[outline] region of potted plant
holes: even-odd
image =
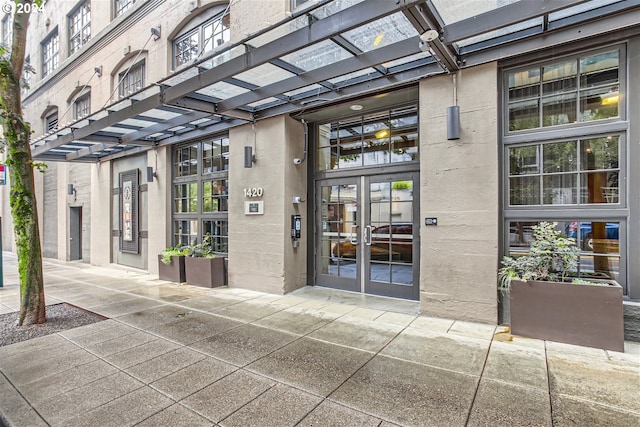
[[[211,240],[212,236],[208,234],[203,237],[202,243],[192,245],[188,247],[188,253],[185,259],[185,277],[188,284],[205,287],[216,287],[225,285],[225,271],[224,258],[215,255]]]
[[[535,338],[624,352],[624,326],[622,296],[622,288],[616,281],[588,281],[576,278],[579,250],[574,239],[561,236],[561,231],[556,228],[557,222],[542,222],[538,225],[533,227],[534,237],[529,254],[516,257],[504,257],[498,276],[500,285],[509,292],[509,306],[511,330],[512,334]]]
[[[164,249],[160,255],[158,255],[159,263],[159,279],[164,280],[182,283],[185,282],[185,265],[184,260],[188,250],[180,245]]]

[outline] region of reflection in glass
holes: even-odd
[[[197,183],[186,183],[184,184],[179,184],[174,186],[175,195],[174,202],[174,212],[179,213],[194,212],[198,212],[198,198]]]
[[[540,204],[540,178],[537,176],[530,176],[528,177],[513,177],[509,179],[509,194],[510,196],[509,201],[510,205],[531,205]]]
[[[539,145],[529,145],[531,146],[515,147],[509,149],[509,175],[517,175],[536,174],[540,172],[540,160]]]
[[[543,204],[551,205],[578,204],[577,186],[577,174],[556,174],[556,175],[543,176]]]
[[[215,252],[224,253],[228,253],[228,222],[223,220],[205,220],[203,223],[203,235],[208,235],[212,236],[211,241],[212,247]]]
[[[357,186],[353,184],[343,184],[345,185],[322,186],[321,191],[322,238],[321,247],[322,270],[325,274],[355,278],[357,271],[356,266],[357,248],[356,244],[358,240],[357,213]]]
[[[543,145],[543,173],[553,173],[575,171],[577,170],[577,141],[568,141],[566,142],[547,144]]]
[[[569,237],[575,241],[580,250],[578,269],[576,275],[585,279],[594,278],[619,280],[620,266],[620,253],[619,242],[620,222],[587,221],[556,221],[558,224],[556,228],[561,231],[563,236]],[[510,221],[509,226],[509,256],[515,256],[528,253],[530,245],[533,241],[533,233],[532,226],[539,222],[522,222]]]
[[[615,50],[577,59],[567,60],[538,67],[508,73],[508,92],[509,130],[514,131],[545,126],[551,126],[618,117],[619,111],[620,84],[619,79],[619,51]],[[540,123],[539,107],[542,102],[542,123]],[[542,72],[542,81],[539,80]]]
[[[392,163],[414,161],[419,160],[418,150],[417,111],[414,107],[363,116],[348,120],[319,125],[318,161],[317,166],[319,170],[345,169],[366,166],[382,165]]]

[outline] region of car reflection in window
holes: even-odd
[[[396,223],[394,224],[381,226],[373,228],[371,234],[371,246],[370,251],[372,260],[383,261],[395,261],[407,263],[412,262],[413,240],[412,223]],[[353,262],[356,257],[356,252],[357,246],[353,244],[350,240],[345,240],[336,245],[332,249],[332,261],[335,263],[342,261]]]

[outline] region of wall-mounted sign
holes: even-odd
[[[262,197],[263,195],[263,188],[261,187],[255,187],[251,188],[245,188],[243,189],[244,197],[253,198],[258,197]]]
[[[244,214],[247,215],[260,215],[264,214],[264,202],[262,201],[246,201],[244,207]]]
[[[429,218],[425,218],[425,225],[430,226],[437,226],[437,218],[433,217]]]
[[[4,164],[0,164],[0,185],[5,185],[6,183],[6,167]]]
[[[132,220],[132,181],[125,181],[123,185],[123,240],[128,241],[133,241]]]

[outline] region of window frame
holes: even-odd
[[[41,43],[41,54],[42,76],[43,78],[53,74],[58,67],[60,62],[60,48],[58,27],[57,27],[45,37]],[[50,45],[52,49],[48,49]]]
[[[146,75],[146,59],[142,59],[131,67],[117,74],[118,92],[119,99],[125,98],[145,87]],[[131,86],[132,81],[137,84],[131,92]],[[137,85],[139,81],[139,88]]]
[[[214,251],[222,256],[228,253],[220,249],[228,249],[228,228],[229,224],[228,203],[229,162],[228,157],[229,138],[228,134],[221,134],[187,143],[176,145],[172,150],[172,202],[171,207],[172,245],[183,244],[191,244],[201,242],[207,225],[214,227],[216,231],[213,235]],[[214,157],[205,157],[205,144],[213,141],[220,141],[220,146],[227,149],[221,151],[221,156],[226,158],[226,164],[223,160],[222,166],[216,170],[204,167],[205,161]],[[190,187],[195,184],[196,194],[187,196],[189,209],[178,212],[178,202],[185,197],[179,197],[178,188],[185,185]],[[213,185],[214,182],[222,182],[226,184],[222,190],[215,194],[205,194],[205,184]],[[223,207],[227,209],[218,210],[212,209],[205,211],[206,198],[209,198],[212,208],[215,200],[218,208]],[[180,223],[186,223],[190,230],[180,229]],[[189,164],[186,168],[181,164],[185,162]],[[226,231],[226,235],[217,233],[221,231]],[[195,205],[195,211],[190,210]]]
[[[128,10],[135,4],[137,0],[114,0],[113,4],[113,8],[114,18],[116,18],[122,15]]]
[[[612,256],[619,256],[618,280],[623,287],[625,295],[629,293],[630,287],[628,280],[628,258],[630,251],[627,234],[629,215],[626,181],[629,177],[628,163],[629,149],[629,126],[626,105],[628,81],[627,71],[628,61],[626,44],[614,44],[598,48],[580,50],[567,55],[539,60],[533,60],[525,65],[501,68],[499,76],[501,92],[500,116],[502,121],[500,136],[501,211],[502,255],[508,255],[513,248],[510,241],[510,222],[538,222],[543,221],[574,222],[615,222],[619,224],[618,253]],[[541,69],[546,65],[555,64],[574,59],[578,61],[582,58],[612,51],[618,49],[618,79],[619,95],[618,116],[601,119],[549,126],[544,126],[514,131],[509,131],[509,74],[521,70],[526,70],[537,66]],[[618,136],[618,168],[619,198],[618,203],[556,204],[544,204],[542,199],[536,205],[510,205],[510,166],[509,149],[515,147],[538,146],[541,157],[544,144],[567,141],[589,140],[608,136]],[[593,251],[581,250],[581,257],[598,256]],[[542,160],[538,164],[541,169],[535,176],[544,176]],[[579,176],[587,171],[577,168],[575,173]],[[542,198],[543,193],[541,188],[540,193]]]
[[[84,0],[75,7],[67,16],[68,43],[69,55],[71,55],[80,50],[91,38],[91,4],[90,0]]]
[[[74,120],[79,120],[88,116],[91,114],[91,93],[92,92],[88,91],[80,95],[73,100],[73,114]]]
[[[172,65],[173,69],[178,69],[186,66],[191,62],[206,52],[214,51],[220,46],[222,46],[230,41],[230,26],[224,26],[224,22],[230,15],[228,8],[228,3],[211,8],[200,15],[206,15],[212,12],[212,16],[202,20],[197,16],[173,38],[171,51],[172,53]],[[222,23],[220,31],[213,31],[210,37],[211,47],[207,50],[203,50],[203,44],[207,45],[206,29],[212,26],[216,29],[218,23]],[[197,40],[197,45],[178,50],[178,48],[184,41],[195,37]],[[222,40],[222,43],[216,45],[215,40]],[[215,39],[218,34],[222,35],[222,39]],[[188,52],[188,58],[184,53]]]

